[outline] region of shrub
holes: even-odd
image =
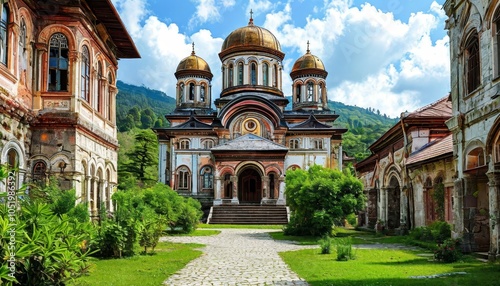
[[[117,223],[112,221],[103,221],[98,231],[97,236],[95,240],[91,246],[91,248],[97,251],[96,255],[100,257],[114,257],[118,258],[122,256],[123,251],[126,245],[127,237],[127,230],[125,229]]]
[[[329,236],[325,236],[324,238],[319,241],[320,243],[321,254],[330,254],[331,252],[331,247],[332,241],[330,237]]]
[[[357,215],[354,213],[350,214],[346,217],[347,222],[352,226],[356,226],[357,224]]]
[[[336,245],[337,257],[337,261],[346,261],[355,259],[355,254],[352,248],[352,241],[350,237],[346,237],[348,238],[339,239],[337,240]]]
[[[440,221],[436,221],[429,226],[430,229],[433,237],[436,242],[441,243],[445,241],[447,239],[451,238],[451,225],[446,222]]]
[[[450,239],[446,239],[443,243],[438,245],[438,249],[434,252],[434,258],[439,261],[447,263],[450,263],[458,261],[461,258],[462,254],[460,250],[460,240],[458,239],[454,239],[448,238]]]

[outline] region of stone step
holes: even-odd
[[[271,206],[249,205],[235,205],[231,206],[213,206],[211,210],[211,215],[208,223],[213,224],[284,224],[288,223],[287,207],[283,206]]]

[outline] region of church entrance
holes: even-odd
[[[261,175],[255,169],[251,168],[247,168],[240,173],[238,180],[238,196],[241,203],[255,203],[260,204],[262,196],[262,182]]]

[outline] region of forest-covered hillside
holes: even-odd
[[[144,129],[155,127],[163,127],[168,125],[163,115],[170,113],[175,107],[175,99],[160,91],[151,89],[143,86],[137,86],[128,84],[118,81],[117,86],[119,90],[117,98],[117,118],[118,128],[121,133],[136,128]],[[344,136],[343,149],[350,156],[354,156],[358,161],[365,158],[370,154],[366,148],[397,122],[397,119],[389,118],[381,111],[370,108],[367,109],[348,105],[339,102],[329,101],[329,108],[340,115],[336,122],[338,126],[350,129]],[[287,108],[292,108],[290,104]]]

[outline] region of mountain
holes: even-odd
[[[119,92],[117,96],[117,123],[119,131],[124,132],[129,130],[135,127],[140,128],[163,127],[167,125],[164,115],[169,113],[175,109],[176,100],[161,91],[151,89],[144,86],[137,86],[118,81],[117,86]],[[375,109],[347,105],[339,102],[329,101],[329,108],[341,116],[335,122],[337,126],[348,128],[349,130],[344,136],[343,145],[343,149],[349,156],[356,157],[357,161],[366,158],[369,154],[367,148],[371,144],[396,123],[398,119],[390,118]],[[291,103],[287,108],[291,109]]]

